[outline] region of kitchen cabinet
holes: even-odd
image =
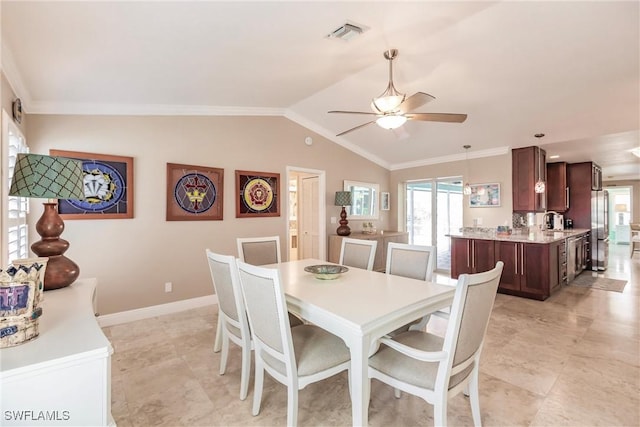
[[[461,274],[478,273],[492,269],[497,261],[503,261],[504,265],[499,288],[499,292],[541,300],[548,298],[551,293],[562,284],[562,279],[566,274],[566,267],[563,263],[564,244],[564,240],[547,244],[495,240],[462,238],[452,237],[451,252],[451,276],[456,279]]]
[[[456,279],[461,274],[470,274],[488,271],[495,267],[494,250],[494,240],[459,238],[451,237],[451,276]]]
[[[566,211],[569,207],[570,190],[567,184],[567,162],[559,162],[557,163],[551,163],[546,165],[547,173],[546,189],[547,193],[547,210],[554,211],[562,213]]]
[[[386,261],[387,247],[389,242],[402,243],[408,243],[408,232],[386,231],[383,231],[373,234],[358,232],[353,232],[348,236],[329,235],[329,253],[328,258],[329,262],[338,263],[340,255],[342,240],[345,237],[366,240],[376,240],[377,244],[373,270],[376,271],[384,272],[386,267]]]
[[[513,208],[513,212],[543,212],[547,209],[546,198],[546,192],[540,193],[535,193],[535,183],[539,180],[546,182],[546,152],[539,147],[534,146],[512,150],[512,186]]]
[[[499,292],[541,300],[548,298],[552,292],[561,285],[563,261],[559,258],[563,252],[564,240],[547,244],[514,242],[510,241],[495,241],[495,260],[505,262],[498,290]]]

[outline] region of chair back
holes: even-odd
[[[281,284],[278,270],[261,267],[238,261],[238,268],[242,292],[244,297],[251,330],[256,352],[256,357],[260,357],[268,363],[268,355],[285,364],[287,368],[287,376],[291,377],[295,369],[295,362],[293,358],[293,347],[285,297]],[[266,359],[264,353],[268,354]]]
[[[347,266],[369,270],[373,269],[374,262],[377,245],[377,240],[367,240],[348,238],[343,238],[342,240],[339,264]]]
[[[432,246],[410,245],[410,244],[390,242],[388,244],[386,264],[386,273],[388,274],[428,281],[432,280],[435,263],[435,258],[436,248]]]
[[[248,321],[246,313],[245,306],[240,285],[235,257],[218,254],[206,249],[206,254],[211,275],[215,292],[218,298],[219,310],[225,317],[223,324],[227,326],[228,330],[235,335],[239,337],[239,331],[249,336]],[[234,327],[229,329],[228,326]]]
[[[237,244],[239,259],[244,262],[258,266],[279,263],[281,262],[280,241],[279,236],[269,236],[267,237],[243,238],[237,238]]]
[[[459,382],[456,378],[457,374],[460,381],[468,375],[479,360],[480,355],[503,267],[503,261],[498,261],[494,269],[486,272],[474,274],[463,274],[459,276],[444,343],[443,349],[454,356],[447,361],[449,362],[440,364],[437,381],[449,381],[448,386],[442,385],[444,390],[452,387]]]

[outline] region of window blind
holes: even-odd
[[[27,198],[23,197],[8,196],[7,204],[7,208],[4,224],[7,235],[6,248],[2,248],[8,255],[8,261],[28,257],[28,229],[26,221],[29,205]],[[8,180],[3,184],[8,194],[9,189],[13,175],[17,154],[22,153],[28,153],[28,148],[25,138],[16,130],[9,127],[7,131],[7,156],[5,160],[8,172],[7,176]]]

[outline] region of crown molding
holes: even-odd
[[[29,114],[52,114],[89,115],[124,115],[165,116],[284,116],[284,109],[280,108],[223,106],[178,105],[162,104],[102,104],[80,103],[56,103],[35,101],[30,103]]]
[[[378,165],[388,170],[390,169],[390,163],[376,156],[356,145],[349,142],[345,138],[336,137],[334,133],[316,123],[309,120],[291,110],[286,110],[284,116],[288,119],[302,126],[315,132],[333,142]]]
[[[489,157],[508,154],[510,151],[510,146],[504,146],[491,149],[476,151],[469,153],[468,158],[466,153],[438,157],[413,161],[411,162],[400,163],[391,165],[390,170],[399,170],[430,165],[464,160],[469,159]]]

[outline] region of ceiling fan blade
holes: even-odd
[[[333,111],[328,111],[328,113],[332,113],[351,114],[356,114],[373,115],[377,115],[376,113],[370,112],[365,112],[351,111],[335,110],[331,110]]]
[[[336,135],[337,136],[341,136],[366,126],[370,124],[375,123],[375,120],[374,120],[355,127],[342,132]]]
[[[408,120],[431,121],[440,122],[461,123],[465,121],[468,115],[464,114],[444,113],[411,113],[405,115]]]
[[[422,92],[418,92],[405,99],[405,101],[401,104],[400,104],[399,108],[402,113],[407,113],[418,108],[435,99],[435,97]]]

